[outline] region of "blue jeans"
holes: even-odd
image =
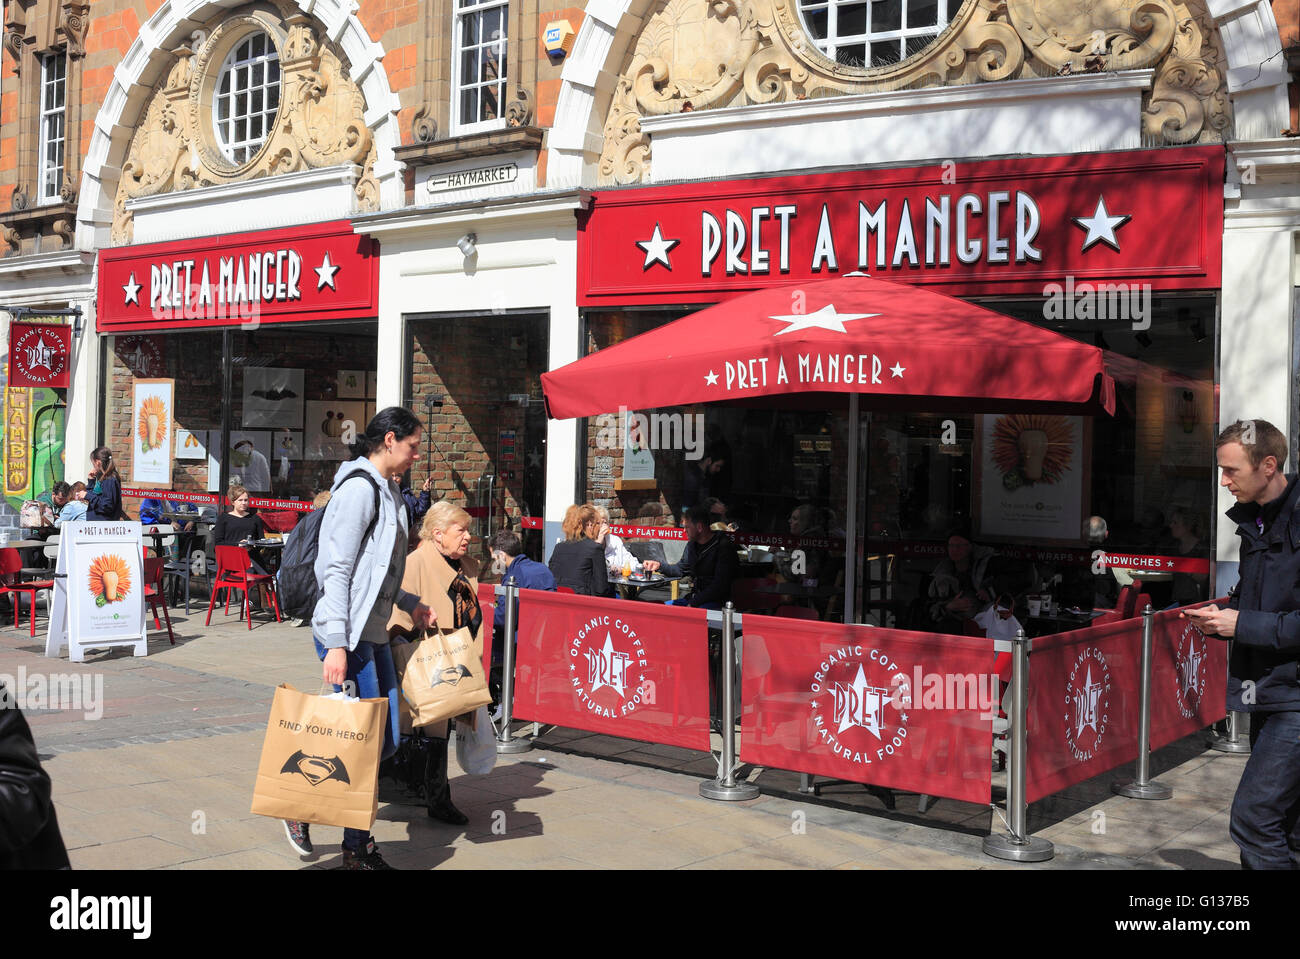
[[[361,698],[387,698],[389,702],[388,719],[384,732],[384,740],[380,760],[387,759],[396,752],[400,737],[400,721],[398,706],[399,689],[390,647],[386,644],[374,644],[362,641],[347,654],[347,680],[355,685],[355,695]],[[344,828],[343,848],[354,851],[363,848],[371,839],[368,831]],[[317,655],[323,661],[328,650],[313,636]],[[342,687],[334,685],[335,692],[341,691]]]
[[[1282,712],[1255,712],[1251,714],[1251,751],[1232,804],[1230,836],[1239,847],[1242,869],[1300,869],[1300,712]]]

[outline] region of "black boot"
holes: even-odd
[[[466,825],[469,819],[451,803],[448,773],[448,739],[431,737],[427,740],[429,744],[428,759],[424,779],[426,803],[429,816],[451,825]]]

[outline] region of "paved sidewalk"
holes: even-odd
[[[1085,782],[1030,808],[1030,830],[1056,843],[1056,859],[1033,866],[999,863],[979,851],[992,815],[985,807],[942,799],[921,815],[914,795],[900,794],[893,813],[858,785],[830,785],[820,799],[798,794],[798,776],[780,770],[743,770],[765,793],[756,801],[727,804],[699,798],[698,783],[716,767],[712,760],[693,752],[568,730],[550,729],[533,752],[501,758],[491,776],[452,778],[453,798],[472,820],[467,827],[452,827],[428,819],[422,807],[382,803],[374,832],[389,862],[401,868],[737,868],[1166,869],[1237,868],[1237,852],[1228,839],[1228,810],[1244,758],[1207,751],[1198,736],[1174,744],[1153,756],[1154,771],[1176,791],[1169,802],[1145,802],[1114,797],[1108,784],[1125,769]],[[249,813],[252,787],[273,688],[282,681],[314,693],[321,683],[308,629],[258,622],[251,632],[235,621],[204,628],[202,612],[176,618],[177,646],[168,646],[165,633],[151,634],[149,657],[136,659],[124,650],[91,655],[83,665],[43,658],[44,633],[34,640],[12,627],[0,631],[0,672],[103,676],[103,718],[89,721],[79,712],[27,712],[53,787],[62,830],[75,868],[295,869],[337,867],[340,829],[313,827],[317,855],[303,861],[290,848],[278,823]]]

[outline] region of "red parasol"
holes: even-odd
[[[1114,383],[1104,368],[1101,349],[928,289],[858,275],[817,282],[783,286],[736,297],[605,349],[541,376],[551,418],[587,417],[628,407],[642,409],[793,394],[863,394],[865,409],[902,406],[916,410],[1037,408],[1087,413],[1114,412]]]

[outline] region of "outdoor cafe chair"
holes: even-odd
[[[216,545],[217,568],[210,599],[205,625],[210,625],[212,612],[221,591],[225,591],[225,612],[228,617],[232,589],[242,591],[241,618],[245,618],[251,631],[250,589],[264,587],[268,589],[276,622],[282,621],[274,577],[268,574],[251,573],[252,560],[247,550],[238,546]]]
[[[29,600],[31,612],[30,636],[35,637],[36,607],[36,593],[54,589],[54,580],[21,581],[22,560],[18,550],[12,547],[0,548],[0,595],[9,595],[14,603],[15,629],[20,625],[21,605],[21,596],[26,594]]]
[[[160,607],[165,621],[169,641],[171,645],[175,645],[174,633],[169,614],[162,592],[162,583],[164,571],[164,562],[162,558],[144,556],[143,561],[143,571],[145,598],[151,609],[154,620],[154,629],[163,628],[158,616]]]

